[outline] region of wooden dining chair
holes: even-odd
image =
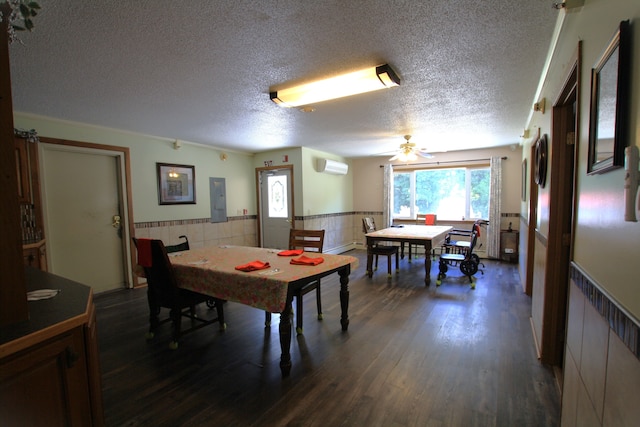
[[[307,252],[313,252],[322,253],[324,240],[325,230],[313,230],[291,229],[289,239],[289,249],[301,249]],[[317,319],[323,320],[321,301],[321,286],[320,279],[305,285],[294,293],[296,309],[296,334],[303,334],[303,299],[304,295],[314,290],[316,291]],[[271,313],[266,311],[265,325],[269,326],[271,322]]]
[[[374,256],[374,266],[373,271],[376,271],[378,267],[378,259],[380,255],[387,256],[388,276],[390,279],[392,276],[391,261],[393,256],[395,256],[396,273],[399,271],[399,247],[395,245],[380,244],[376,242],[372,247],[367,247],[367,251]],[[362,220],[363,226],[363,230],[365,234],[376,231],[376,226],[373,217],[364,217]]]
[[[437,214],[416,214],[416,225],[424,225],[431,226],[436,225],[437,219]],[[409,257],[408,259],[410,263],[412,259],[412,245],[413,244],[409,243]],[[419,247],[416,244],[414,253],[416,258],[418,257],[417,249]]]
[[[143,265],[144,272],[147,282],[147,296],[149,308],[149,330],[147,334],[147,339],[152,339],[159,325],[170,321],[172,325],[172,340],[169,345],[171,349],[177,349],[181,336],[217,322],[222,330],[226,329],[223,307],[224,301],[207,295],[184,289],[178,287],[173,268],[169,259],[167,249],[161,240],[153,239],[132,239],[138,251],[149,251],[150,265]],[[196,316],[196,305],[209,300],[213,301],[208,306],[216,308],[217,316],[211,319],[204,319]],[[181,330],[182,316],[192,319],[192,327],[185,330]],[[159,317],[162,307],[170,310],[169,317],[160,322]]]

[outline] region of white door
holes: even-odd
[[[260,211],[262,242],[262,247],[280,249],[287,249],[289,241],[289,230],[292,228],[293,220],[292,180],[291,169],[266,170],[260,171],[260,200],[261,202]]]
[[[92,287],[95,293],[120,288],[126,286],[121,226],[114,225],[114,216],[122,216],[120,205],[119,157],[95,151],[74,152],[51,145],[43,144],[42,155],[43,185],[46,224],[47,252],[50,272],[79,282]]]

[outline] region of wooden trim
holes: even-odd
[[[64,321],[55,324],[28,335],[16,339],[1,345],[0,346],[0,359],[23,350],[37,344],[60,335],[77,327],[83,326],[87,321],[87,313],[85,312],[84,314],[70,318]]]
[[[553,365],[561,365],[563,356],[566,331],[566,314],[573,233],[575,201],[574,187],[576,180],[576,144],[567,144],[567,137],[577,133],[579,116],[574,111],[574,106],[578,101],[578,76],[580,72],[580,44],[574,56],[560,92],[552,109],[551,166],[551,176],[549,190],[549,227],[544,282],[543,329],[541,333],[541,362]]]
[[[123,167],[125,175],[125,197],[127,201],[127,211],[128,221],[127,225],[128,233],[131,238],[135,236],[135,232],[133,208],[130,149],[127,147],[68,140],[48,137],[40,137],[40,142],[58,145],[107,151],[119,152],[123,154],[124,158],[124,163]],[[129,240],[127,243],[123,238],[123,253],[127,253],[126,248],[129,247],[129,251],[130,265],[132,270],[137,263],[135,249]],[[135,283],[128,283],[128,287],[133,287]],[[129,281],[129,275],[127,271],[126,280]],[[135,282],[135,274],[133,280]]]

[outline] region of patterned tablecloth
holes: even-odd
[[[285,257],[276,255],[281,250],[250,247],[224,245],[192,249],[188,251],[169,254],[178,283],[180,287],[226,300],[238,302],[274,313],[282,312],[285,306],[289,284],[304,278],[331,271],[350,264],[353,272],[358,266],[358,259],[351,256],[305,252],[304,255],[315,258],[321,256],[325,262],[315,266],[290,264],[291,259],[296,257]],[[249,272],[238,271],[234,268],[253,261],[269,262],[271,268]]]

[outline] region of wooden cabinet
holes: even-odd
[[[24,265],[40,269],[47,272],[47,262],[45,240],[41,240],[36,243],[23,245],[23,249]]]
[[[29,302],[30,320],[0,328],[0,424],[10,426],[102,426],[104,421],[95,314],[91,288],[29,267],[26,271],[28,289],[61,289],[60,293],[52,299]]]
[[[31,266],[47,271],[47,267],[43,226],[42,203],[41,205],[39,174],[39,166],[36,134],[29,132],[18,132],[14,138],[15,155],[18,186],[18,196],[20,208],[20,224],[22,232],[23,251],[24,265]]]
[[[6,425],[37,426],[91,426],[90,408],[83,332],[81,326],[46,342],[36,345],[16,354],[0,363],[0,417]]]
[[[17,137],[14,138],[15,152],[18,187],[18,198],[20,203],[31,203],[30,179],[28,147],[28,143],[26,139]]]

